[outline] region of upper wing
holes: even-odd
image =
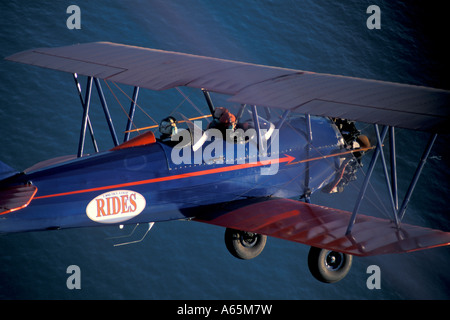
[[[181,86],[189,86],[232,95],[241,91],[243,87],[262,81],[296,73],[300,71],[279,68],[262,66],[246,63],[193,55],[105,42],[95,42],[63,47],[33,49],[18,53],[8,57],[5,59],[47,68],[110,80],[119,83],[136,86],[153,90],[163,90]]]
[[[162,90],[180,86],[202,88],[215,92],[231,95],[230,101],[241,103],[294,110],[304,113],[322,116],[328,116],[358,121],[440,133],[450,133],[450,128],[447,124],[450,119],[450,91],[417,86],[308,72],[304,71],[273,67],[173,52],[138,47],[104,42],[96,42],[56,48],[44,48],[25,51],[5,58],[9,60],[74,73],[106,79],[120,83],[156,90]]]
[[[403,224],[397,229],[391,221],[363,215],[358,215],[350,235],[345,235],[351,213],[337,209],[330,208],[287,199],[279,199],[263,200],[244,200],[235,202],[199,215],[195,220],[215,225],[262,234],[340,252],[358,256],[366,256],[393,253],[407,252],[441,246],[450,245],[450,233],[432,229]]]

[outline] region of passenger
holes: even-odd
[[[215,109],[213,117],[213,121],[210,123],[209,128],[214,128],[218,129],[223,133],[225,134],[227,129],[230,129],[234,131],[236,127],[236,117],[227,109],[223,107],[219,107]]]
[[[170,141],[172,136],[178,133],[177,125],[177,121],[174,117],[170,116],[166,118],[165,118],[160,122],[159,126],[159,130],[161,134],[160,140],[164,141]]]

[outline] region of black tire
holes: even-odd
[[[337,282],[341,280],[347,275],[351,268],[353,256],[348,254],[340,253],[335,251],[323,249],[315,247],[311,247],[308,256],[308,263],[309,269],[312,275],[318,280],[325,283],[333,283]]]
[[[245,260],[253,259],[261,253],[265,246],[267,240],[267,236],[259,234],[226,228],[225,235],[225,243],[228,250],[234,257]]]

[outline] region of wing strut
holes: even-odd
[[[394,202],[394,206],[395,210],[398,210],[398,202],[397,181],[397,175],[396,154],[395,132],[395,127],[389,127],[390,147],[390,155],[391,173],[391,177],[392,195]]]
[[[202,89],[202,91],[204,95],[208,106],[210,110],[212,116],[214,117],[214,114],[215,108],[213,104],[212,100],[208,91],[204,89]]]
[[[378,157],[380,153],[380,142],[378,142],[377,146],[373,155],[367,172],[362,186],[359,194],[349,222],[349,224],[346,231],[346,235],[350,234],[354,225],[359,208],[362,200],[364,196],[374,168]],[[387,131],[387,126],[383,130],[382,137],[383,135],[383,141]]]
[[[92,90],[92,81],[93,77],[89,76],[88,78],[85,97],[83,107],[83,116],[81,129],[80,134],[79,145],[78,150],[77,157],[81,157],[83,154],[85,139],[87,123],[88,123],[89,114],[90,102]],[[96,149],[97,153],[98,149]],[[96,145],[96,143],[93,144]]]
[[[77,73],[73,73],[73,77],[76,85],[78,94],[80,99],[81,104],[84,110],[85,106],[84,99],[83,99],[81,90],[81,86],[78,80],[78,76]],[[92,125],[90,121],[89,117],[87,117],[87,125],[89,129],[93,144],[96,153],[97,151],[98,153],[98,148],[96,140],[94,134]],[[87,88],[86,90],[86,95],[87,93]],[[83,140],[84,142],[84,137]]]
[[[375,129],[377,140],[377,147],[380,146],[380,151],[382,162],[385,179],[388,190],[389,195],[394,218],[395,219],[395,223],[398,228],[399,224],[399,221],[396,208],[398,205],[394,199],[394,193],[392,187],[391,180],[389,179],[389,175],[387,169],[385,158],[383,150],[382,145],[383,140],[380,137],[379,128],[378,130],[378,125],[375,125]],[[394,155],[393,159],[395,159],[395,155],[392,151],[392,146],[391,148],[391,155]],[[384,130],[384,135],[386,135],[387,126]],[[397,190],[396,189],[395,194],[397,194]]]
[[[97,89],[97,92],[104,111],[105,117],[113,140],[114,146],[118,146],[119,144],[115,130],[111,117],[108,106],[107,105],[100,82],[99,82],[98,78],[94,78],[94,82]]]
[[[78,76],[75,72],[73,76],[77,89],[81,104],[83,108],[83,115],[77,157],[81,157],[83,155],[87,128],[89,129],[95,151],[95,153],[99,151],[89,116],[89,111],[91,102],[92,90],[92,84],[94,83],[96,87],[99,99],[101,103],[114,145],[116,148],[119,144],[119,143],[112,119],[100,82],[97,77],[87,76],[87,85],[85,91],[85,97],[83,98],[80,84],[78,80]],[[135,86],[131,100],[131,104],[128,116],[128,120],[124,138],[124,142],[128,141],[131,130],[130,130],[133,120],[139,92],[139,87]]]
[[[408,189],[407,193],[400,209],[398,213],[400,220],[403,219],[408,204],[410,200],[412,194],[417,183],[418,179],[427,160],[430,152],[432,148],[437,137],[437,134],[432,134],[432,135],[429,139],[428,143],[420,161],[415,172],[414,176]]]
[[[129,140],[130,134],[130,130],[133,122],[136,105],[136,102],[138,97],[139,91],[139,87],[135,86],[133,92],[132,99],[130,107],[129,115],[128,116],[128,120],[125,132],[124,141],[125,142],[127,142]]]
[[[261,131],[259,121],[257,109],[256,105],[253,105],[252,108],[252,113],[254,124],[256,130],[257,136],[257,142],[259,153],[260,154],[265,154],[265,152],[263,144]]]
[[[310,114],[306,114],[306,121],[308,137],[308,143],[306,149],[307,155],[307,159],[311,158],[310,157],[310,153],[312,148],[312,144],[313,140],[311,122],[311,118]],[[305,192],[304,196],[305,202],[310,203],[310,198],[311,192],[309,187],[310,175],[310,164],[309,160],[306,164],[305,181]]]
[[[380,134],[377,123],[374,126],[377,139],[377,145],[368,169],[354,208],[347,228],[346,235],[350,234],[355,223],[357,214],[366,192],[369,181],[378,158],[381,154],[381,159],[387,187],[389,193],[391,206],[396,227],[399,228],[416,185],[421,174],[423,168],[429,156],[431,150],[437,137],[437,134],[432,134],[429,139],[426,146],[415,172],[400,208],[398,210],[398,198],[396,158],[395,137],[394,127],[385,126]],[[386,161],[383,150],[383,142],[389,129],[390,136],[390,155],[391,175],[390,179],[387,168]]]

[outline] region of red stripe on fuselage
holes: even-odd
[[[285,157],[281,158],[260,161],[252,163],[240,164],[205,170],[174,175],[138,181],[120,184],[106,186],[72,191],[54,194],[39,196],[33,199],[43,199],[47,198],[71,195],[90,192],[96,191],[100,191],[110,189],[114,189],[153,183],[175,180],[187,178],[212,174],[232,171],[255,167],[263,166],[268,165],[275,163],[292,162],[295,158],[291,156],[285,154]]]

